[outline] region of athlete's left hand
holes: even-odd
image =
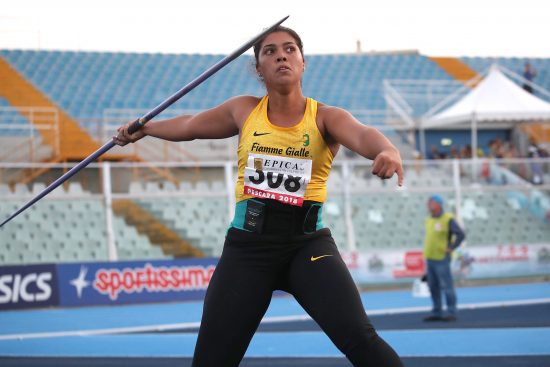
[[[372,168],[372,174],[376,175],[383,179],[387,179],[391,178],[396,173],[398,177],[398,185],[401,186],[403,185],[404,175],[401,157],[398,150],[391,148],[393,149],[387,149],[382,151],[375,157]]]

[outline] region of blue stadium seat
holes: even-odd
[[[104,108],[152,108],[210,66],[221,59],[223,55],[175,55],[128,53],[33,51],[4,51],[0,53],[17,69],[76,119],[101,118]],[[383,79],[399,78],[406,79],[427,78],[449,80],[448,76],[426,57],[419,55],[363,55],[306,55],[307,71],[304,75],[305,93],[324,102],[350,109],[384,109],[385,103],[381,92]],[[211,107],[236,94],[247,94],[262,95],[266,92],[256,79],[251,56],[245,56],[236,60],[182,100],[177,103],[177,107],[183,109],[201,109]]]
[[[14,109],[9,107],[12,107],[6,99],[0,97],[0,124],[7,126],[5,127],[0,127],[0,136],[6,136],[13,137],[11,136],[27,137],[31,136],[31,129],[33,136],[37,134],[36,130],[27,118],[23,115],[18,112]]]

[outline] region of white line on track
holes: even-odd
[[[0,340],[18,340],[44,338],[50,338],[74,336],[85,336],[106,335],[132,333],[159,332],[177,330],[195,329],[200,326],[200,322],[190,322],[186,323],[181,323],[139,326],[98,329],[49,332],[44,332],[0,335]],[[502,301],[464,304],[457,306],[461,310],[467,310],[500,307],[523,306],[550,303],[550,298],[540,298],[538,299],[524,300]],[[431,307],[423,306],[418,307],[394,308],[375,310],[365,310],[369,316],[403,314],[430,311]],[[267,317],[262,320],[263,324],[272,323],[290,322],[311,320],[310,316],[306,314],[296,315]]]

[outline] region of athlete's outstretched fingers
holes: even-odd
[[[393,164],[390,164],[386,173],[386,178],[388,178],[388,179],[392,177],[396,174],[397,174],[399,165],[397,164],[391,163]]]
[[[381,151],[375,158],[372,167],[372,173],[378,176],[383,179],[387,179],[392,178],[394,174],[398,174],[398,185],[401,186],[403,182],[403,173],[402,162],[400,157],[398,151],[394,150]]]
[[[379,176],[379,172],[383,169],[384,163],[380,155],[378,155],[374,160],[372,168],[372,174],[375,175]]]
[[[398,176],[398,186],[403,186],[404,178],[404,173],[402,164],[399,164],[397,168],[396,172]]]
[[[380,174],[380,177],[384,179],[388,179],[392,177],[394,172],[394,168],[392,164],[391,163],[387,163],[384,167]]]
[[[395,169],[394,165],[390,162],[386,162],[383,167],[378,174],[378,176],[382,179],[390,179],[393,175],[395,173]]]

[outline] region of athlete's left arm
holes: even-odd
[[[325,132],[337,142],[365,157],[374,160],[373,164],[372,173],[384,179],[390,178],[397,173],[399,186],[403,185],[403,171],[402,160],[397,149],[381,132],[374,128],[362,124],[347,111],[340,108],[326,106],[322,108],[322,122]]]

